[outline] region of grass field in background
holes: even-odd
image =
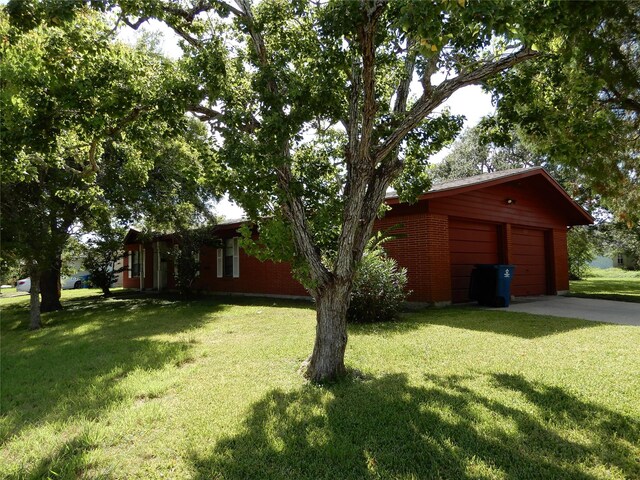
[[[570,291],[572,296],[591,298],[597,298],[640,303],[640,271],[626,271],[618,268],[602,269],[591,268],[584,279],[570,282]]]
[[[0,407],[0,477],[7,478],[337,479],[396,478],[571,479],[640,478],[640,328],[471,308],[431,309],[404,315],[399,322],[350,327],[346,363],[358,372],[339,384],[319,387],[306,383],[296,370],[311,350],[316,320],[310,303],[218,297],[184,302],[170,297],[118,295],[105,301],[94,291],[63,292],[64,311],[44,315],[45,329],[28,332],[27,298],[0,300],[2,345]]]

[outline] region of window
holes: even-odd
[[[217,277],[238,278],[239,276],[239,247],[238,238],[223,239],[223,246],[217,250]]]
[[[223,274],[224,277],[233,277],[233,264],[234,256],[233,239],[226,239],[224,243],[224,251]]]
[[[619,253],[617,257],[617,262],[618,266],[624,266],[624,258],[623,254]]]
[[[129,251],[129,278],[134,278],[140,276],[140,254],[139,250]]]

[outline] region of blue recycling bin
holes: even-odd
[[[515,269],[515,265],[493,264],[477,264],[472,271],[469,292],[470,299],[478,301],[480,305],[495,307],[508,307],[510,304],[511,293],[510,288]]]

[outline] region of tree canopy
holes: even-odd
[[[640,222],[640,107],[640,2],[635,0],[592,3],[576,2],[585,7],[576,17],[577,28],[571,36],[565,37],[561,31],[555,32],[547,51],[534,60],[493,78],[487,85],[493,89],[498,107],[498,114],[493,123],[496,132],[503,133],[517,127],[518,134],[533,146],[538,153],[549,156],[555,164],[570,166],[582,175],[584,186],[600,196],[604,205],[629,226]]]
[[[215,171],[214,158],[207,136],[201,124],[184,116],[186,104],[197,89],[186,77],[180,66],[167,60],[144,43],[132,47],[116,41],[113,26],[104,14],[73,3],[65,3],[61,9],[47,9],[49,2],[12,2],[0,10],[0,29],[2,60],[0,67],[2,121],[0,127],[0,153],[2,160],[2,230],[3,252],[27,260],[35,291],[40,277],[50,270],[54,289],[59,280],[60,256],[72,225],[81,223],[90,228],[92,224],[108,222],[114,212],[128,219],[135,213],[166,220],[199,206],[215,193],[215,188],[204,180],[204,171]]]

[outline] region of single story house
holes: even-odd
[[[630,269],[634,267],[634,258],[629,254],[625,252],[616,252],[618,253],[613,253],[608,256],[600,255],[596,256],[589,264],[590,267],[601,269],[615,268]]]
[[[400,225],[393,232],[403,235],[386,243],[384,248],[408,273],[409,301],[435,304],[460,303],[469,301],[468,292],[471,272],[475,264],[512,264],[516,266],[511,291],[514,296],[551,295],[567,292],[569,285],[567,243],[568,226],[591,224],[594,219],[573,200],[542,167],[501,171],[437,184],[412,204],[402,203],[394,194],[385,199],[391,210],[375,224],[378,231]],[[231,221],[217,225],[213,234],[221,239],[220,248],[202,247],[199,256],[201,268],[195,287],[217,293],[293,297],[309,296],[303,287],[292,277],[289,266],[284,263],[262,262],[248,255],[239,247],[237,230],[243,221]],[[174,289],[173,268],[168,252],[173,242],[172,235],[156,236],[150,241],[142,241],[137,231],[131,229],[125,241],[125,263],[128,268],[123,281],[125,288],[155,289]]]

